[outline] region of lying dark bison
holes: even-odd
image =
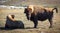
[[[48,19],[50,24],[50,29],[52,26],[52,20],[53,16],[53,12],[55,9],[57,14],[58,12],[58,11],[56,7],[54,8],[46,8],[42,6],[34,5],[29,5],[28,7],[27,5],[27,9],[26,7],[24,12],[26,15],[28,20],[30,20],[34,22],[34,28],[36,28],[38,24],[38,20],[42,21],[46,21],[44,20]]]
[[[6,21],[5,28],[7,29],[11,29],[20,28],[24,28],[24,25],[22,21],[17,21],[14,19],[14,15],[8,15]]]

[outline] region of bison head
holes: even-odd
[[[30,20],[31,16],[31,13],[32,9],[30,8],[25,8],[24,13],[25,13],[28,20]]]

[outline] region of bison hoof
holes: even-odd
[[[38,27],[33,27],[36,28]]]
[[[48,27],[51,28],[52,28],[52,26]]]

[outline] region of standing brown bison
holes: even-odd
[[[54,8],[46,8],[42,6],[34,5],[29,5],[29,7],[28,5],[26,9],[25,7],[24,13],[26,14],[27,19],[33,21],[34,25],[34,28],[36,28],[38,24],[38,20],[43,21],[47,20],[47,18],[50,24],[50,27],[49,28],[53,27],[52,26],[52,20],[53,16],[53,12],[55,9],[57,14],[58,13],[58,9],[56,7]]]

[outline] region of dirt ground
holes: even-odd
[[[37,28],[33,28],[34,25],[32,21],[28,21],[24,13],[24,8],[20,9],[10,9],[4,8],[0,8],[0,27],[4,27],[6,22],[6,16],[10,14],[14,14],[15,15],[15,19],[18,20],[22,21],[24,23],[25,29],[14,29],[10,30],[0,29],[0,33],[60,33],[60,8],[58,8],[58,13],[57,13],[54,11],[53,24],[53,28],[49,28],[49,21],[48,20],[41,22],[42,21],[38,21],[38,25]]]

